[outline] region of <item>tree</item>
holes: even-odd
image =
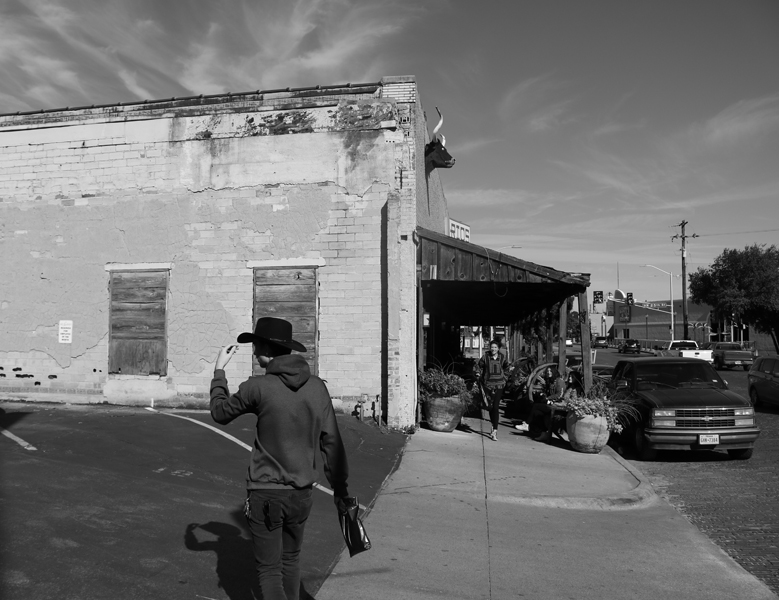
[[[740,321],[754,327],[758,331],[771,335],[775,348],[779,352],[779,268],[779,250],[773,245],[767,248],[763,245],[746,246],[743,251],[732,249],[725,249],[709,268],[700,268],[690,275],[690,297],[694,302],[705,303],[713,307],[716,316]]]

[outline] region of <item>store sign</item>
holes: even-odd
[[[470,242],[470,226],[456,221],[449,218],[449,236],[466,242]]]

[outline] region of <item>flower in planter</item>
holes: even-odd
[[[586,394],[571,387],[564,393],[562,401],[567,411],[581,418],[588,416],[601,416],[606,418],[609,431],[620,434],[630,419],[639,419],[639,414],[635,405],[629,398],[616,394],[601,382],[594,382],[590,390]]]
[[[473,401],[471,393],[468,389],[465,380],[461,377],[438,366],[418,371],[418,385],[420,400],[423,403],[431,397],[458,397],[459,401],[466,407],[470,405]]]

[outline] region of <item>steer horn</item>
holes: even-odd
[[[432,138],[434,141],[437,137],[437,134],[441,127],[443,123],[443,117],[438,107],[435,107],[437,112],[438,112],[440,119],[438,123],[434,129],[432,134]],[[444,144],[442,140],[442,144]]]

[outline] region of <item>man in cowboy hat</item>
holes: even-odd
[[[306,348],[292,337],[292,325],[283,319],[266,317],[258,319],[254,333],[240,333],[237,343],[253,343],[254,355],[267,374],[252,377],[240,384],[238,391],[230,396],[224,368],[237,350],[237,345],[222,348],[217,358],[210,393],[210,409],[212,417],[217,423],[226,424],[242,414],[252,413],[257,415],[256,432],[247,479],[248,494],[245,509],[252,536],[257,572],[263,599],[298,600],[300,580],[299,556],[305,526],[312,504],[312,487],[316,479],[315,460],[318,450],[324,455],[324,472],[333,489],[336,506],[344,512],[347,489],[348,468],[346,456],[327,387],[321,379],[311,374],[305,358],[291,351],[305,352]]]

